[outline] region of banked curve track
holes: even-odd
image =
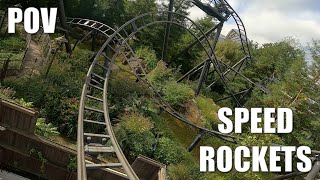
[[[122,168],[129,179],[137,179],[137,177],[128,163],[119,146],[113,132],[109,115],[107,98],[108,92],[108,83],[111,71],[112,64],[114,63],[117,56],[120,55],[124,58],[131,69],[132,73],[140,80],[148,84],[150,88],[154,93],[160,107],[171,115],[177,119],[198,130],[200,135],[207,134],[235,144],[238,138],[231,135],[226,135],[219,132],[201,127],[193,123],[177,112],[161,98],[161,96],[146,78],[146,73],[143,67],[135,56],[134,52],[128,44],[128,40],[134,36],[138,32],[144,28],[151,26],[158,23],[169,23],[166,19],[167,15],[171,13],[176,17],[180,17],[172,20],[171,23],[184,28],[192,34],[199,42],[208,56],[214,64],[219,64],[209,54],[208,49],[211,48],[209,40],[204,43],[197,38],[205,34],[201,30],[192,20],[185,16],[177,13],[165,11],[163,12],[153,12],[144,14],[137,17],[128,22],[115,31],[112,35],[108,34],[107,40],[97,53],[88,71],[82,93],[80,104],[78,124],[78,179],[86,179],[87,175],[87,170],[95,168]],[[93,154],[110,153],[114,152],[117,156],[119,163],[99,164],[86,163],[85,158],[85,154]],[[106,126],[106,133],[84,132],[84,123],[92,123]],[[100,27],[101,25],[95,26],[95,24],[78,19],[71,23],[78,24],[84,22],[86,27]],[[193,27],[197,27],[196,30],[190,26],[186,28],[179,19],[182,17],[191,23]],[[100,107],[91,107],[90,100],[97,101],[100,103]],[[107,57],[105,53],[106,49],[112,50],[113,57]],[[92,116],[92,114],[103,114],[103,122],[96,116]],[[106,58],[109,62],[108,65],[101,64],[101,60]],[[106,146],[107,139],[111,141],[111,146]],[[98,142],[93,143],[94,139]],[[156,20],[155,18],[163,17]],[[137,65],[132,66],[133,63]]]
[[[145,82],[154,93],[160,107],[171,115],[177,119],[198,130],[199,133],[194,142],[199,141],[204,134],[213,136],[232,143],[236,143],[239,138],[231,135],[226,135],[216,131],[200,127],[187,119],[177,112],[161,98],[161,94],[157,92],[150,82],[146,78],[146,72],[136,57],[134,52],[128,43],[129,39],[134,37],[135,34],[144,28],[159,23],[171,23],[186,29],[193,35],[206,53],[208,57],[215,67],[219,72],[218,64],[221,63],[214,57],[212,57],[208,51],[213,50],[207,37],[203,42],[199,37],[206,35],[201,30],[192,20],[185,16],[174,12],[162,11],[164,12],[152,12],[141,15],[129,21],[116,30],[102,23],[92,20],[76,18],[68,18],[66,23],[87,27],[98,31],[108,38],[96,55],[87,73],[81,96],[78,121],[78,158],[78,179],[87,179],[87,171],[94,169],[107,168],[110,172],[123,171],[122,176],[131,179],[138,179],[119,146],[113,131],[109,115],[107,98],[108,92],[108,84],[112,66],[115,62],[117,56],[120,55],[124,58],[131,69],[132,73],[136,76],[138,80]],[[232,13],[231,15],[236,22],[238,27],[243,50],[246,56],[244,59],[251,60],[251,56],[245,29],[243,24],[239,16],[225,0],[219,1],[226,5]],[[86,162],[85,155],[89,155],[106,154],[114,153],[119,161],[115,163],[109,163],[97,164],[93,162]],[[84,123],[93,124],[105,127],[103,131],[99,132],[85,132]],[[160,19],[153,19],[156,17],[167,17],[170,13],[175,17],[179,16],[190,22],[188,27],[181,23],[178,18],[169,21],[165,18]],[[112,52],[112,57],[108,57],[105,52],[107,50]],[[92,107],[90,101],[96,101],[95,106]],[[101,59],[108,60],[108,63],[101,63]],[[224,80],[223,74],[220,78]],[[217,74],[221,75],[222,71]],[[197,29],[191,28],[193,26]],[[100,105],[97,107],[96,103]],[[243,64],[241,61],[239,64]]]
[[[251,51],[250,53],[249,45],[249,41],[247,37],[247,34],[246,29],[242,20],[238,14],[229,3],[225,0],[209,0],[210,4],[215,5],[219,3],[225,6],[231,14],[230,14],[234,20],[237,26],[238,31],[240,40],[242,46],[242,50],[245,56],[245,57],[238,62],[238,71],[240,70],[245,63],[245,62],[250,63],[252,60]]]
[[[232,143],[236,143],[238,138],[231,135],[226,135],[219,132],[201,127],[193,123],[177,112],[161,98],[161,96],[146,78],[146,72],[135,56],[134,52],[129,45],[127,41],[143,28],[159,23],[171,23],[184,28],[192,34],[197,40],[218,72],[219,70],[219,62],[209,54],[209,50],[213,50],[207,37],[204,42],[198,38],[205,35],[203,31],[189,18],[179,13],[162,11],[164,12],[152,12],[141,15],[129,21],[115,31],[114,29],[100,22],[86,19],[74,18],[67,18],[67,24],[77,25],[96,30],[108,38],[96,55],[87,73],[81,96],[78,121],[78,137],[77,135],[78,147],[77,151],[78,153],[78,179],[87,179],[87,171],[93,169],[108,168],[112,173],[112,169],[126,173],[123,177],[130,179],[138,179],[135,173],[126,159],[114,135],[109,115],[107,98],[109,77],[111,72],[111,67],[118,55],[122,55],[124,57],[131,69],[133,74],[139,79],[147,83],[154,92],[160,107],[171,115],[177,119],[198,130],[199,133],[194,142],[199,140],[205,134],[213,136]],[[98,164],[85,161],[85,155],[109,154],[114,153],[119,161],[115,163],[108,163]],[[105,131],[97,132],[85,132],[85,126],[92,124],[105,127]],[[165,18],[171,13],[175,17],[179,17],[189,21],[191,25],[187,27],[179,21],[179,18],[175,18],[170,22]],[[113,53],[112,58],[108,57],[105,52],[107,49]],[[107,59],[110,63],[101,63],[101,58]],[[224,81],[224,77],[220,71],[219,74],[222,81]],[[130,66],[134,62],[139,65]],[[161,19],[155,19],[155,17],[164,17]]]

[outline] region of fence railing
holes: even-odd
[[[32,35],[28,34],[26,36],[26,47],[23,51],[19,51],[1,52],[0,55],[0,81],[4,81],[2,80],[7,76],[7,72],[10,71],[14,70],[18,71],[22,70],[25,63],[26,55],[30,46],[31,40],[31,36]]]

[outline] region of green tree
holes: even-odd
[[[311,66],[308,66],[301,49],[295,48],[284,42],[275,43],[275,47],[270,46],[266,48],[272,51],[267,54],[262,53],[268,57],[273,57],[280,58],[269,62],[269,65],[265,64],[266,69],[262,70],[264,76],[271,76],[272,80],[267,87],[271,92],[268,94],[262,94],[261,92],[255,91],[246,105],[248,107],[288,107],[293,110],[294,120],[294,129],[292,133],[283,135],[279,135],[287,145],[307,145],[313,148],[319,148],[320,141],[319,134],[320,130],[319,121],[319,97],[320,87],[317,79],[317,75],[319,71],[319,67],[317,64],[317,58],[320,56],[316,53],[319,49],[318,44],[314,42],[311,48],[314,61],[313,61]],[[275,49],[276,46],[280,49]]]

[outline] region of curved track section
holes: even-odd
[[[152,12],[141,15],[129,21],[115,31],[114,29],[102,23],[92,20],[76,18],[67,18],[67,24],[82,26],[94,30],[98,31],[108,38],[96,55],[88,71],[82,92],[79,111],[78,124],[78,179],[87,179],[87,171],[94,169],[106,168],[124,172],[129,179],[138,179],[135,173],[126,159],[114,135],[109,115],[107,98],[108,90],[108,83],[111,71],[111,67],[117,56],[121,55],[127,62],[137,79],[146,82],[153,91],[155,95],[155,99],[161,108],[177,119],[198,130],[199,134],[189,148],[190,152],[194,148],[195,144],[206,134],[213,136],[232,143],[236,143],[239,138],[201,127],[193,123],[177,112],[161,98],[161,94],[155,90],[151,83],[147,80],[145,71],[143,67],[135,56],[134,52],[128,44],[128,40],[134,37],[136,33],[147,27],[161,23],[165,24],[170,23],[185,29],[196,39],[203,49],[209,60],[213,65],[223,84],[227,87],[223,74],[220,68],[221,62],[216,58],[212,47],[206,35],[197,24],[187,17],[178,13],[165,11],[163,12]],[[85,155],[97,156],[102,154],[106,155],[115,154],[117,162],[98,164],[85,161]],[[101,126],[101,131],[97,132],[93,132],[88,126]],[[247,40],[246,38],[241,40],[243,44]],[[172,18],[170,22],[167,18],[170,15]],[[111,51],[112,57],[107,56]],[[250,51],[246,51],[250,56]],[[242,22],[239,17],[239,22]],[[205,37],[203,41],[202,37]]]
[[[222,14],[225,17],[229,18],[229,16],[232,16],[237,26],[238,31],[242,47],[243,52],[248,60],[251,60],[251,55],[249,47],[249,42],[244,24],[240,17],[237,13],[232,7],[226,0],[201,0],[201,2],[205,3],[218,10],[218,12]]]
[[[83,86],[79,110],[77,140],[77,163],[78,179],[83,180],[87,179],[87,171],[103,168],[112,173],[118,172],[118,175],[131,179],[138,179],[135,173],[126,159],[117,141],[113,131],[108,112],[104,103],[104,90],[103,85],[107,82],[105,76],[109,73],[108,64],[109,58],[103,53],[103,60],[99,59],[94,59],[87,73],[84,86]],[[82,26],[99,31],[101,33],[105,36],[108,37],[116,31],[105,24],[95,21],[86,19],[74,18],[67,18],[67,24],[70,24]],[[92,162],[88,162],[84,159],[87,154],[96,157],[102,155],[112,157],[116,157],[117,162],[103,163],[99,164]],[[108,44],[108,50],[114,53],[117,51],[114,48],[115,41],[111,39],[112,45]],[[91,126],[98,127],[102,130],[98,132],[90,129]]]
[[[184,28],[190,32],[194,37],[196,37],[203,48],[206,52],[209,58],[211,57],[208,52],[206,48],[205,49],[206,44],[201,42],[197,37],[204,35],[204,34],[196,24],[186,16],[177,13],[171,12],[154,12],[141,15],[133,19],[122,26],[111,36],[108,39],[100,50],[95,57],[95,61],[102,57],[104,50],[112,44],[113,39],[116,39],[119,45],[116,49],[116,51],[111,59],[110,63],[113,64],[117,56],[120,55],[124,58],[130,67],[133,73],[137,78],[137,79],[147,83],[150,88],[154,93],[155,99],[160,107],[162,109],[167,112],[174,117],[179,120],[193,128],[197,129],[202,138],[203,134],[207,134],[235,144],[238,138],[230,135],[226,135],[219,132],[201,127],[193,123],[182,115],[176,111],[161,98],[161,94],[155,90],[153,86],[146,77],[146,73],[143,67],[135,56],[134,52],[128,44],[128,40],[132,37],[138,32],[143,29],[150,26],[161,23],[168,23],[166,18],[169,13],[172,13],[173,17],[180,17],[178,18],[173,18],[170,23]],[[108,103],[106,98],[108,93],[107,88],[107,84],[110,74],[110,69],[111,65],[109,65],[108,71],[105,82],[104,91],[104,98],[105,112],[109,112],[107,107]],[[185,20],[193,24],[188,27],[184,27],[183,21],[178,21],[185,17]],[[191,26],[196,27],[199,31],[195,30],[191,30]],[[210,47],[209,41],[207,40],[208,47]],[[157,19],[152,18],[157,16]],[[214,59],[210,59],[215,62]],[[105,118],[108,118],[107,114]],[[132,65],[137,64],[139,65]],[[189,149],[192,150],[193,148]]]
[[[238,30],[242,46],[242,49],[244,53],[248,59],[249,60],[251,60],[251,55],[249,47],[249,39],[248,41],[246,30],[243,22],[240,17],[236,12],[226,0],[221,0],[221,3],[225,5],[228,9],[230,13],[231,11],[231,16],[232,16],[238,28]]]
[[[245,63],[249,63],[252,61],[252,57],[250,51],[249,45],[249,41],[247,37],[247,33],[243,22],[240,17],[237,13],[232,7],[226,0],[219,0],[222,5],[227,8],[235,22],[237,26],[240,39],[242,47],[243,52],[245,55],[245,57],[241,60],[239,61],[238,70],[239,71]],[[211,0],[211,2],[214,1],[218,1],[216,0]],[[237,75],[236,73],[235,77]]]
[[[99,31],[99,32],[108,37],[112,34],[115,30],[110,27],[109,26],[97,21],[92,20],[88,19],[75,18],[71,18],[67,17],[66,22],[68,24],[76,25],[85,27]]]

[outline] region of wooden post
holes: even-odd
[[[59,11],[59,15],[61,26],[65,29],[69,29],[67,28],[66,19],[64,5],[64,4],[63,0],[59,0],[58,3]],[[71,54],[72,52],[71,46],[70,43],[69,33],[67,30],[65,33],[65,38],[66,38],[68,42],[65,42],[66,49],[67,53]]]

